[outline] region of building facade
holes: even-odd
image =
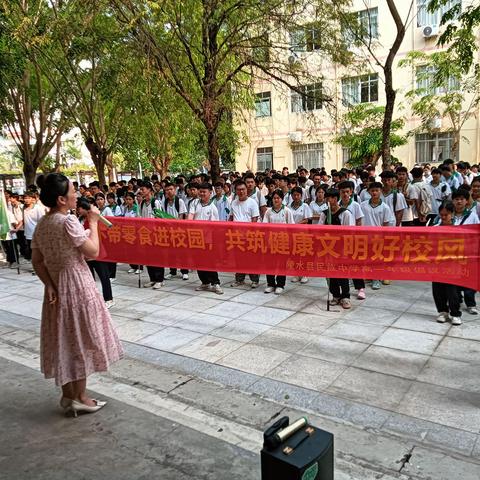
[[[247,139],[242,145],[237,156],[236,166],[238,171],[261,171],[272,168],[280,171],[285,165],[291,171],[301,165],[308,169],[324,167],[328,170],[342,168],[349,159],[349,151],[332,141],[342,130],[342,115],[351,104],[370,103],[381,106],[385,104],[384,82],[381,68],[375,63],[365,47],[356,45],[351,51],[361,59],[362,69],[344,68],[335,64],[321,65],[323,79],[321,83],[305,86],[306,96],[289,90],[281,84],[266,80],[257,83],[255,89],[256,96],[255,109],[245,115],[239,126]],[[429,0],[414,0],[406,35],[394,62],[394,88],[398,91],[394,118],[402,117],[406,120],[403,134],[418,129],[421,125],[421,120],[412,115],[404,93],[418,87],[416,75],[412,68],[398,66],[399,62],[410,52],[414,50],[430,53],[436,51],[438,36],[441,32],[440,22],[443,11],[429,13],[426,9]],[[437,162],[452,156],[453,135],[449,130],[448,120],[439,118],[432,132],[418,131],[410,137],[407,144],[397,148],[391,153],[406,166],[412,166],[416,163]],[[352,12],[356,12],[359,24],[368,32],[374,45],[376,57],[383,61],[395,37],[395,25],[386,3],[380,0],[353,0]],[[456,158],[473,164],[480,162],[480,113],[478,109],[465,123],[461,132],[462,137]],[[300,61],[315,62],[318,46],[315,41],[315,30],[300,32],[290,32],[290,48],[292,55]],[[396,1],[403,19],[407,18],[410,1]],[[322,90],[334,99],[334,106],[322,104]],[[446,9],[462,0],[450,0]]]

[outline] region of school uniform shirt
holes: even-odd
[[[352,198],[351,198],[347,206],[340,203],[340,207],[346,208],[352,214],[355,221],[363,219],[364,215],[361,207],[359,203],[357,202]]]
[[[195,198],[187,197],[186,201],[184,202],[186,206],[187,212],[187,214],[192,213],[194,212],[191,210],[191,206],[194,201],[198,200],[198,198]]]
[[[359,201],[360,199],[360,204],[365,201],[368,201],[371,197],[371,196],[368,191],[368,189],[363,189],[358,195]]]
[[[449,198],[451,194],[451,188],[446,182],[440,181],[438,185],[434,185],[430,182],[428,186],[432,194],[432,211],[431,213],[439,215],[439,208],[443,201]]]
[[[419,198],[419,190],[410,183],[406,187],[405,191],[406,195],[405,196],[405,200],[409,199],[411,200],[415,200]],[[402,218],[402,222],[413,221],[415,217],[414,216],[414,210],[413,206],[407,204],[407,206],[404,210],[403,216]]]
[[[257,202],[259,208],[266,206],[266,200],[264,196],[260,190],[259,190],[256,186],[253,191],[249,196],[249,198],[250,198]]]
[[[263,219],[263,223],[287,224],[291,224],[295,223],[292,211],[286,206],[282,205],[281,210],[277,211],[272,207],[268,208]]]
[[[111,208],[109,206],[105,206],[100,212],[102,216],[106,216],[104,217],[110,216],[114,216],[114,215]]]
[[[217,208],[215,204],[211,201],[205,205],[199,200],[201,199],[197,199],[192,202],[190,213],[193,213],[194,217],[193,219],[196,220],[215,221],[219,221],[219,213]]]
[[[442,176],[443,181],[445,181],[450,188],[452,192],[453,192],[459,189],[461,184],[460,180],[457,175],[452,174],[448,179]]]
[[[15,219],[15,224],[17,224],[23,221],[23,206],[20,204],[18,204],[18,205],[14,207],[12,206],[11,210]],[[19,230],[24,230],[24,229],[23,225],[22,228]]]
[[[479,218],[480,220],[480,204],[478,201],[474,200],[471,207],[469,209],[467,206],[468,210],[475,212]]]
[[[247,197],[247,200],[241,201],[237,198],[233,199],[231,203],[231,210],[230,214],[233,218],[233,222],[251,222],[253,217],[260,217],[259,207],[258,203],[253,199],[251,197]]]
[[[287,192],[284,197],[284,199],[282,203],[285,205],[290,206],[293,201],[293,199],[291,193],[292,192]],[[307,202],[309,194],[308,195],[308,190],[304,189],[302,189],[302,202]]]
[[[35,205],[31,208],[24,208],[23,213],[24,229],[25,239],[32,240],[34,232],[38,222],[45,214],[44,210],[37,205]]]
[[[320,204],[316,202],[310,202],[309,206],[312,212],[312,224],[319,224],[319,221],[321,213],[329,209],[327,201]]]
[[[150,199],[151,200],[147,201],[143,200],[140,205],[139,216],[139,217],[144,218],[155,218],[154,211],[154,209],[161,209],[161,205],[159,201]]]
[[[122,210],[120,206],[116,204],[112,204],[114,205],[108,205],[108,209],[109,207],[113,215],[112,216],[118,217],[116,216],[123,216],[123,214]]]
[[[343,212],[339,214],[338,218],[341,226],[355,226],[355,220],[351,212],[348,209]],[[328,207],[327,209],[321,212],[318,224],[322,225],[329,224],[327,220],[330,214]]]
[[[17,222],[12,212],[13,211],[11,211],[7,209],[7,220],[9,225],[12,230],[15,226]],[[9,230],[6,234],[5,241],[14,240],[17,238],[16,233]]]
[[[455,226],[479,224],[480,222],[479,218],[476,213],[475,211],[466,209],[461,215],[454,214],[452,221]]]
[[[405,199],[404,195],[400,192],[396,192],[396,195],[393,190],[389,194],[385,195],[382,191],[381,195],[381,199],[388,205],[392,212],[393,216],[391,226],[395,226],[396,222],[395,213],[401,210],[405,210],[408,206]],[[396,203],[394,206],[395,195],[396,197]]]
[[[185,214],[187,213],[187,209],[185,204],[183,200],[179,198],[178,199],[178,204],[179,211],[176,210],[175,201],[174,199],[171,203],[168,201],[165,209],[165,200],[166,199],[162,200],[161,204],[162,210],[173,217],[178,219],[180,215]]]
[[[369,201],[362,202],[361,207],[364,214],[363,225],[366,226],[384,226],[385,223],[391,224],[394,220],[392,211],[388,205],[383,201],[381,199],[379,205],[375,206],[371,205],[371,200],[367,200]]]
[[[127,209],[126,206],[122,207],[123,216],[125,217],[132,218],[138,217],[138,205],[133,205],[132,209]]]
[[[226,195],[224,193],[218,200],[217,196],[213,197],[213,203],[217,208],[220,222],[221,221],[227,221],[229,217],[230,213],[230,203]]]
[[[177,188],[176,195],[178,198],[184,201],[185,204],[187,200],[187,195],[185,190]]]
[[[298,224],[302,222],[303,220],[307,219],[312,218],[312,212],[308,204],[301,202],[301,204],[297,207],[293,206],[293,201],[289,206],[290,210],[291,210],[293,215],[294,223]]]

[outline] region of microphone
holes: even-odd
[[[89,211],[91,208],[91,204],[85,199],[79,199],[78,203],[76,204],[85,210]],[[99,221],[107,227],[107,228],[111,228],[113,225],[107,218],[100,214]]]

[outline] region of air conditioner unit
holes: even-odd
[[[300,131],[294,131],[296,132],[291,132],[289,133],[289,137],[290,141],[294,143],[298,143],[302,141],[303,135],[304,134]]]
[[[422,33],[424,38],[430,38],[438,36],[439,32],[439,28],[438,26],[434,26],[428,25],[423,28]]]

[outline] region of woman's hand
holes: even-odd
[[[95,206],[93,204],[88,212],[87,218],[88,216],[88,221],[89,223],[98,222],[98,221],[100,217],[100,212],[98,208]]]
[[[53,285],[49,284],[47,285],[46,286],[46,295],[49,305],[54,305],[57,301],[57,293],[56,289]]]

